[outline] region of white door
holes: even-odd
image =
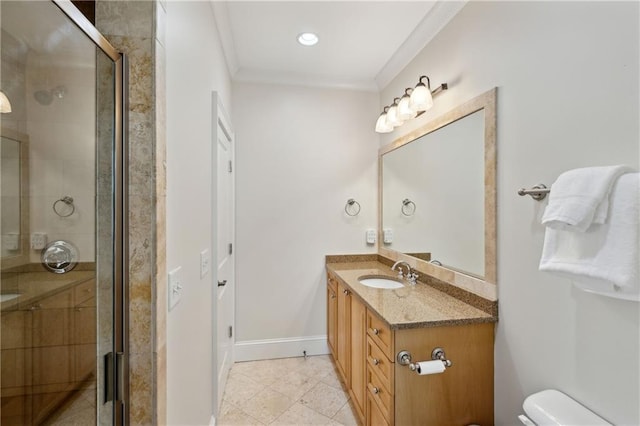
[[[213,227],[214,231],[213,244],[215,244],[216,272],[216,280],[213,284],[217,286],[215,306],[216,335],[214,352],[216,377],[216,407],[220,407],[225,385],[229,371],[233,363],[233,333],[235,296],[233,243],[234,239],[234,182],[232,170],[233,152],[233,135],[223,108],[219,101],[218,97],[214,92],[214,102],[216,125],[216,146],[214,147],[215,163],[214,203],[216,222]]]

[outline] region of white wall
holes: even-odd
[[[578,167],[624,163],[637,167],[639,163],[639,87],[639,6],[637,2],[470,2],[448,25],[381,94],[382,103],[389,102],[426,72],[434,83],[449,82],[452,89],[437,97],[434,111],[382,139],[383,145],[426,120],[498,85],[498,269],[500,318],[495,344],[496,424],[514,425],[525,396],[545,388],[556,388],[569,394],[616,425],[636,425],[640,423],[639,360],[640,317],[638,304],[589,294],[573,289],[568,280],[537,271],[544,231],[539,221],[546,202],[539,203],[516,195],[517,188],[542,182],[550,185],[562,171]]]
[[[294,86],[234,83],[233,96],[236,137],[236,197],[237,287],[236,320],[237,334],[236,359],[246,353],[241,344],[258,340],[303,338],[303,342],[277,354],[290,356],[301,355],[303,348],[310,352],[320,348],[305,338],[321,336],[316,343],[326,349],[326,297],[324,255],[329,254],[375,252],[375,247],[365,245],[365,229],[377,227],[377,159],[378,137],[372,129],[377,115],[378,94],[373,93],[332,89],[308,88]],[[361,204],[361,213],[349,219],[343,210],[346,202],[351,196]],[[258,345],[251,358],[271,356]]]
[[[169,313],[167,321],[167,413],[168,425],[208,424],[214,409],[212,357],[213,346],[211,273],[200,280],[200,251],[212,248],[211,235],[211,128],[211,91],[218,91],[227,109],[231,107],[231,86],[210,2],[168,1],[166,5],[167,105],[167,271],[181,266],[184,290],[180,303]]]

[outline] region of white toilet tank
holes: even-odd
[[[527,416],[519,416],[521,422],[526,425],[551,426],[586,425],[595,426],[608,425],[613,426],[611,424],[568,396],[556,390],[549,389],[533,394],[526,398],[523,404],[524,410]]]

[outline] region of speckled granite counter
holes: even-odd
[[[486,312],[429,285],[419,282],[415,286],[407,285],[399,289],[376,289],[360,284],[358,278],[364,275],[383,275],[397,277],[396,273],[386,264],[376,260],[377,256],[346,256],[342,258],[335,256],[327,256],[326,269],[337,278],[357,296],[373,311],[389,325],[391,329],[399,329],[496,322],[497,316]]]
[[[59,275],[48,272],[28,272],[17,274],[7,279],[3,279],[0,291],[4,297],[11,297],[10,299],[2,302],[0,308],[3,312],[11,310],[24,310],[43,299],[64,291],[95,277],[95,272],[91,271],[74,271]]]

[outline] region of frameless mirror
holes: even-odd
[[[421,265],[445,281],[458,281],[460,275],[495,285],[495,89],[460,106],[380,150],[379,162],[380,172],[380,228],[381,239],[380,250],[382,254],[391,253],[394,259],[412,258],[415,265]]]

